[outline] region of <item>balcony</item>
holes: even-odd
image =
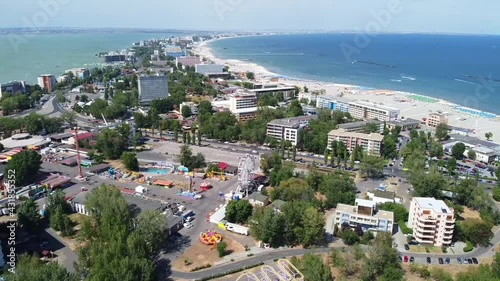
[[[418,228],[425,229],[431,229],[429,228],[435,229],[435,224],[433,223],[425,223],[419,220],[418,219],[416,224]]]
[[[415,237],[416,237],[423,240],[432,240],[433,242],[434,238],[434,234],[433,234],[418,232],[419,231],[415,232]]]
[[[418,217],[418,220],[424,222],[436,222],[437,220],[431,216],[429,215],[420,214]]]

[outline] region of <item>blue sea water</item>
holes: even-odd
[[[465,106],[500,114],[500,36],[443,35],[397,34],[370,35],[366,37],[353,34],[308,34],[306,35],[282,35],[234,38],[212,42],[210,46],[217,57],[228,59],[250,60],[265,67],[272,72],[288,77],[356,85],[373,88],[410,92],[442,99]],[[489,79],[482,79],[478,77],[485,77]]]
[[[0,83],[15,80],[23,80],[29,83],[37,83],[37,76],[41,74],[52,74],[56,76],[60,76],[68,69],[79,67],[85,67],[89,68],[101,65],[104,59],[94,56],[101,52],[118,51],[132,46],[132,43],[153,38],[163,38],[173,36],[180,36],[180,34],[166,33],[132,32],[104,32],[94,31],[96,32],[75,33],[25,34],[16,35],[4,34],[0,35]]]

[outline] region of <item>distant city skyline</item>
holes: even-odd
[[[208,1],[192,0],[184,0],[178,4],[171,1],[150,0],[136,1],[123,1],[111,0],[105,1],[89,0],[85,1],[69,0],[19,0],[3,2],[0,12],[0,26],[4,28],[48,28],[52,27],[83,28],[134,28],[220,31],[230,30],[235,31],[296,31],[315,30],[383,33],[449,33],[472,34],[500,34],[500,20],[497,16],[497,12],[500,8],[500,2],[492,0],[480,0],[476,1],[462,0],[360,0],[356,1],[344,0],[327,0],[299,1],[271,0],[212,0]]]

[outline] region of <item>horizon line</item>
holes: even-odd
[[[190,32],[213,33],[278,33],[285,34],[289,33],[298,34],[318,33],[325,34],[370,34],[375,35],[379,34],[410,35],[459,35],[482,36],[500,36],[500,33],[479,33],[457,32],[434,32],[412,31],[402,31],[371,33],[361,32],[354,30],[330,30],[326,29],[296,30],[225,30],[221,29],[217,30],[188,29],[176,28],[167,28],[133,27],[74,27],[54,26],[52,27],[36,28],[14,27],[0,27],[0,31],[10,31],[23,32],[42,31],[65,30],[112,31],[137,31],[174,32]]]

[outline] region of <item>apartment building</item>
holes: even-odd
[[[272,121],[267,124],[267,136],[271,137],[278,140],[283,141],[281,140],[289,141],[295,146],[299,143],[299,131],[303,129],[308,125],[311,120],[317,119],[317,115],[310,115],[308,116],[303,116],[291,118],[277,119]]]
[[[384,129],[384,122],[376,120],[371,120],[367,121],[363,121],[347,123],[342,124],[338,125],[338,129],[343,129],[348,132],[356,132],[360,133],[365,132],[368,126],[372,125],[377,127],[377,132],[381,134],[383,133]]]
[[[410,206],[408,224],[413,230],[413,236],[420,244],[431,244],[435,246],[447,246],[451,244],[455,225],[454,211],[445,204],[444,201],[431,198],[416,197],[412,199]]]
[[[398,126],[401,128],[401,131],[405,131],[413,129],[417,129],[420,127],[421,121],[415,119],[407,118],[405,119],[387,122],[387,128],[391,130]]]
[[[179,65],[186,66],[194,67],[196,64],[200,64],[201,62],[200,58],[196,56],[184,56],[176,58],[176,64],[179,68]]]
[[[209,76],[210,75],[217,75],[224,74],[224,65],[218,64],[196,64],[195,67],[195,72],[200,74]]]
[[[168,98],[169,94],[168,89],[168,76],[141,76],[138,78],[139,102],[142,104],[149,104],[152,100],[157,99],[163,99]]]
[[[389,211],[377,210],[375,201],[373,201],[362,199],[355,199],[355,206],[344,204],[337,204],[337,207],[335,211],[335,219],[334,223],[340,227],[347,224],[351,227],[360,227],[364,231],[388,232],[392,233],[394,224],[394,213]]]
[[[333,141],[342,142],[345,144],[349,152],[351,152],[358,146],[362,148],[368,155],[380,156],[382,147],[383,135],[376,133],[367,134],[354,132],[349,132],[343,129],[338,129],[336,130],[332,130],[328,135],[328,144],[327,146],[330,150],[330,145]]]
[[[319,108],[332,109],[330,110],[336,111],[349,112],[349,103],[353,101],[347,99],[336,96],[330,95],[321,95],[323,96],[318,96],[316,99],[316,107]]]
[[[241,109],[252,108],[257,107],[258,100],[257,96],[253,93],[244,91],[238,91],[230,97],[230,107],[229,107],[232,112],[236,110]]]
[[[7,93],[11,94],[22,93],[26,93],[26,85],[25,81],[12,81],[10,82],[1,84],[0,87],[0,98],[1,98],[3,94],[7,94]]]
[[[66,71],[66,73],[70,72],[72,73],[74,77],[81,79],[85,79],[89,77],[90,75],[90,71],[84,68],[73,68],[75,69],[70,69]]]
[[[267,94],[275,95],[276,94],[282,94],[285,101],[293,98],[295,97],[296,87],[277,85],[279,84],[261,84],[256,86],[258,87],[251,90],[249,90],[253,92],[258,96],[259,96]]]
[[[369,120],[392,121],[399,120],[400,110],[390,107],[368,102],[359,101],[349,103],[349,112],[351,116],[358,119]]]
[[[47,90],[47,92],[51,93],[54,89],[56,83],[57,83],[56,79],[53,75],[49,74],[43,74],[45,75],[40,75],[38,78],[38,85],[43,89]]]
[[[441,123],[448,124],[448,118],[447,114],[438,112],[433,112],[435,113],[430,113],[428,118],[427,119],[427,125],[431,127],[436,127]]]

